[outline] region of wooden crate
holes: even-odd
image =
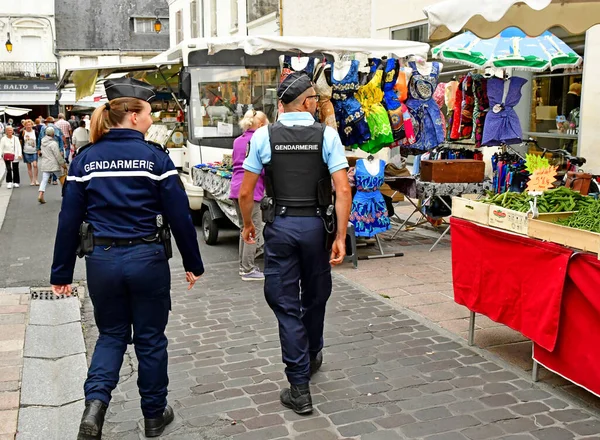
[[[490,205],[477,201],[471,199],[467,197],[452,197],[452,216],[460,218],[484,225],[489,225],[489,213]]]
[[[590,252],[599,253],[600,249],[600,234],[594,232],[582,230],[560,225],[553,223],[556,219],[565,218],[573,213],[562,213],[558,214],[546,214],[537,219],[533,219],[529,220],[528,236],[539,239]]]
[[[420,179],[425,182],[444,183],[479,183],[483,181],[485,176],[485,163],[480,160],[461,159],[459,160],[423,160],[421,164]]]

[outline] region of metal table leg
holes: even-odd
[[[429,252],[432,252],[433,250],[439,243],[443,238],[449,231],[451,226],[449,225],[448,225],[444,232],[443,232],[430,249]]]
[[[468,341],[468,345],[471,346],[475,345],[474,343],[475,323],[475,319],[476,315],[475,312],[471,311],[470,313],[469,324]]]
[[[419,198],[418,205],[413,202],[409,197],[406,197],[406,201],[407,200],[413,205],[414,209],[412,213],[410,215],[402,224],[399,229],[395,232],[391,238],[393,241],[399,232],[401,232],[404,227],[410,220],[413,216],[415,214],[420,212],[421,216],[417,222],[416,224],[417,226],[424,223],[420,223],[421,219],[425,218],[425,217],[421,211],[421,207],[425,202],[420,199]]]
[[[384,258],[388,258],[399,257],[404,256],[404,254],[399,252],[395,253],[385,254],[384,253],[382,245],[381,240],[378,235],[374,235],[379,248],[380,254],[381,255],[372,255],[360,257],[357,259],[361,260],[380,259]]]

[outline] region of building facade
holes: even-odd
[[[129,0],[125,3],[121,0],[56,0],[56,23],[57,39],[56,46],[60,61],[60,75],[69,68],[104,65],[132,64],[147,61],[169,48],[169,30],[170,26],[168,4],[165,0]],[[77,103],[74,100],[74,93],[66,93],[61,96],[60,105],[74,108],[93,107],[98,103],[91,97]],[[162,29],[158,34],[153,27],[157,17],[160,21]]]
[[[170,47],[175,46],[184,40],[194,38],[203,38],[218,37],[222,38],[249,35],[279,35],[279,0],[169,0],[169,18],[172,25],[170,29]]]
[[[48,106],[55,105],[56,87],[59,72],[58,59],[56,52],[56,34],[54,10],[54,0],[35,0],[31,2],[4,2],[0,11],[0,86],[0,106],[11,106],[28,108],[32,109],[30,116],[49,113]]]

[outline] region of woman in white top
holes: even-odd
[[[36,147],[36,134],[33,128],[33,121],[29,119],[25,121],[24,127],[25,127],[21,134],[23,142],[23,157],[24,161],[27,165],[27,169],[30,180],[30,186],[40,185],[37,179],[38,175],[38,157]]]
[[[22,157],[22,153],[21,144],[18,138],[14,134],[13,126],[6,127],[5,134],[7,135],[0,140],[0,149],[6,168],[6,176],[7,188],[9,189],[13,188],[13,182],[16,189],[20,186],[19,161]]]
[[[86,128],[86,124],[84,120],[79,121],[79,127],[75,129],[73,133],[72,140],[74,146],[75,154],[76,154],[79,148],[89,143],[89,132]]]

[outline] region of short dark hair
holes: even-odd
[[[80,120],[79,123],[79,127],[85,128],[86,124],[84,120]]]

